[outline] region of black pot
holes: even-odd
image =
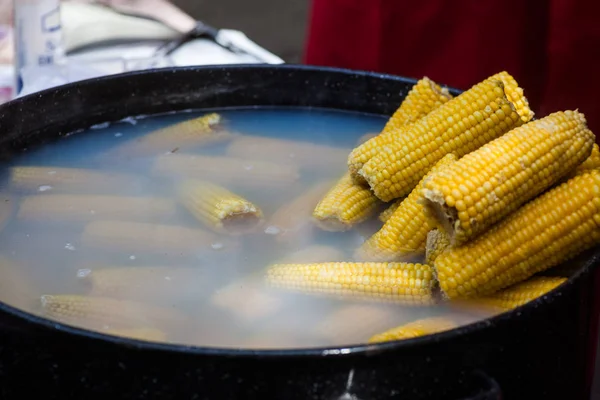
[[[322,349],[274,351],[231,350],[145,343],[96,333],[49,321],[0,303],[0,391],[2,399],[21,399],[27,395],[42,396],[46,399],[269,399],[335,399],[339,398],[376,399],[577,399],[588,398],[590,390],[589,370],[593,329],[599,313],[593,306],[592,289],[600,250],[591,250],[570,263],[574,272],[569,281],[545,296],[515,310],[493,318],[436,335],[393,343]],[[127,116],[196,108],[251,106],[255,105],[321,107],[391,115],[413,84],[414,80],[377,74],[331,69],[290,66],[231,66],[168,69],[114,76],[67,85],[22,98],[0,107],[0,150],[7,156],[94,124],[122,119]]]

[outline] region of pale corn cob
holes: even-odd
[[[303,242],[310,238],[314,225],[311,219],[313,210],[323,196],[331,188],[332,182],[323,182],[313,186],[304,192],[295,199],[290,202],[283,205],[274,213],[268,221],[265,231],[267,233],[275,235],[277,241],[281,242],[292,243]]]
[[[321,245],[313,245],[292,253],[278,260],[276,264],[291,264],[310,263],[333,262],[339,262],[343,261],[347,258],[342,250],[336,247]]]
[[[0,193],[0,232],[4,230],[4,229],[9,223],[13,217],[14,212],[16,207],[17,201],[13,196],[4,193]]]
[[[329,262],[328,263],[292,264],[275,264],[268,269],[266,279],[268,284],[273,287],[306,293],[311,293],[352,299],[402,303],[413,305],[428,305],[434,302],[432,290],[435,283],[432,268],[426,265],[402,263],[344,263]]]
[[[369,305],[358,305],[349,305],[337,310],[316,325],[313,332],[318,336],[325,338],[336,344],[341,344],[362,343],[368,338],[394,324],[398,322],[398,311],[391,308]]]
[[[115,154],[121,154],[128,157],[135,156],[156,155],[175,150],[185,150],[205,145],[223,142],[231,139],[236,136],[226,131],[220,126],[221,122],[221,116],[216,113],[211,113],[200,117],[170,125],[148,133],[143,136],[127,142],[112,151]]]
[[[162,331],[158,329],[152,328],[130,328],[128,329],[111,329],[103,330],[103,333],[109,334],[111,335],[129,338],[146,341],[159,342],[163,342],[167,340],[167,335]]]
[[[504,84],[498,80],[485,80],[434,110],[420,120],[395,135],[393,142],[378,149],[377,154],[365,163],[359,172],[367,181],[377,196],[385,202],[408,194],[431,168],[438,161],[444,156],[451,153],[459,157],[471,152],[523,123],[522,115],[517,114],[515,107],[506,97]]]
[[[442,317],[433,317],[419,320],[396,327],[371,337],[368,342],[371,343],[375,343],[407,339],[433,334],[452,329],[457,327],[457,323],[450,319]]]
[[[424,254],[426,247],[427,233],[439,225],[430,213],[426,212],[425,206],[420,202],[423,198],[422,190],[425,181],[431,176],[450,167],[457,161],[457,157],[449,153],[440,160],[401,203],[381,229],[366,241],[362,245],[356,252],[356,257],[361,260],[382,261],[404,260],[417,254]]]
[[[429,231],[427,235],[426,248],[426,252],[425,263],[432,266],[436,258],[446,249],[450,246],[450,239],[446,232],[441,229],[434,229]]]
[[[375,137],[379,135],[378,133],[366,133],[358,138],[356,144],[356,146],[358,146]]]
[[[89,169],[65,168],[61,167],[37,167],[22,166],[10,168],[10,186],[13,190],[32,192],[65,191],[91,192],[96,193],[108,190],[122,190],[136,186],[140,179],[133,175],[115,172],[100,171],[96,171]]]
[[[178,192],[180,201],[197,220],[213,231],[233,235],[238,235],[253,232],[263,223],[263,214],[260,208],[251,202],[218,185],[207,181],[193,180],[187,180],[180,184]]]
[[[231,142],[227,147],[226,154],[233,157],[258,159],[283,165],[291,165],[308,169],[321,170],[331,167],[339,166],[343,165],[351,149],[321,145],[313,143],[256,136],[241,136]]]
[[[94,296],[103,296],[118,299],[124,299],[155,303],[171,303],[177,300],[185,300],[199,293],[202,289],[207,278],[200,268],[165,266],[148,267],[144,266],[110,266],[106,268],[83,268],[78,271],[78,277],[82,283],[90,286],[90,294]]]
[[[203,230],[171,225],[116,221],[94,221],[87,224],[82,235],[83,246],[121,252],[137,252],[169,255],[173,256],[192,255],[199,251],[203,251],[229,246],[224,241],[211,233]]]
[[[440,171],[430,175],[425,181],[423,191],[428,207],[431,207],[439,223],[451,237],[452,243],[459,244],[470,240],[548,188],[574,169],[590,155],[595,138],[592,132],[588,129],[583,114],[576,111],[567,111],[554,113],[542,119],[530,122],[511,131],[499,138],[466,155],[457,162]]]
[[[259,280],[258,282],[251,278],[247,278],[228,285],[216,291],[211,298],[211,303],[217,307],[227,311],[246,323],[264,319],[278,312],[283,306],[283,302],[281,298],[268,293]]]
[[[366,220],[376,212],[381,203],[373,194],[369,188],[360,185],[353,182],[348,171],[343,176],[325,195],[315,208],[312,215],[316,223],[321,229],[329,231],[345,231],[351,228],[355,225]]]
[[[497,291],[524,280],[537,273],[557,265],[600,242],[600,171],[593,170],[575,177],[547,192],[523,206],[477,238],[460,246],[447,249],[435,259],[434,264],[442,291],[449,298],[465,298],[492,294]]]
[[[392,202],[390,206],[380,213],[378,219],[382,222],[384,223],[388,221],[391,216],[400,205],[404,198],[400,198]]]
[[[36,302],[39,297],[38,288],[27,275],[24,268],[25,265],[20,262],[1,256],[0,257],[0,301],[14,307],[22,309],[26,311],[30,311],[35,308]]]
[[[394,142],[395,139],[405,131],[408,126],[417,121],[452,98],[446,89],[444,89],[426,77],[416,83],[393,115],[388,121],[381,134],[367,141],[353,150],[348,158],[348,167],[354,181],[358,183],[365,183],[364,178],[358,174],[363,165],[378,153],[385,146]]]
[[[137,302],[112,299],[105,297],[98,297],[74,295],[42,295],[41,300],[42,310],[45,316],[61,322],[83,326],[92,329],[129,329],[142,327],[155,328],[182,325],[186,318],[175,309],[152,306]]]
[[[167,219],[175,215],[176,209],[176,204],[173,200],[164,198],[136,197],[101,195],[80,195],[58,194],[49,194],[47,195],[34,195],[24,197],[21,201],[17,215],[18,219],[33,221],[47,221],[70,222],[90,221],[101,219],[110,219],[140,221]]]
[[[153,173],[162,176],[179,177],[183,176],[193,178],[212,180],[221,184],[230,184],[254,188],[260,188],[287,187],[297,182],[300,176],[298,170],[295,166],[275,164],[271,162],[219,156],[205,156],[178,154],[170,154],[157,157],[153,167]]]
[[[594,169],[600,169],[600,150],[598,144],[594,143],[591,153],[587,159],[576,168],[573,172],[568,175],[568,178],[572,177],[584,172]]]

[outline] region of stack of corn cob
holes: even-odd
[[[380,134],[359,144],[348,156],[348,171],[329,191],[314,209],[313,217],[317,226],[330,231],[348,230],[373,216],[378,204],[387,203],[389,208],[379,216],[384,226],[355,251],[356,262],[295,264],[274,264],[267,269],[265,281],[274,287],[322,295],[417,305],[445,302],[454,305],[468,305],[498,312],[512,309],[545,294],[567,279],[540,276],[545,271],[600,243],[600,152],[583,114],[577,111],[557,112],[535,121],[522,90],[512,76],[502,71],[481,82],[454,98],[445,90],[427,78],[418,81]],[[371,338],[372,342],[409,338],[454,328],[458,323],[448,318],[428,318],[397,327]]]

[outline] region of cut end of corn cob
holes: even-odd
[[[354,183],[351,178],[349,173],[346,173],[317,205],[313,212],[313,217],[316,223],[321,229],[329,231],[345,231],[349,229],[353,226],[364,221],[375,213],[380,204],[378,200],[368,188]]]
[[[453,329],[459,325],[456,322],[447,318],[439,317],[432,317],[419,320],[403,325],[397,327],[373,336],[369,339],[368,343],[376,343],[408,339],[429,335]]]
[[[516,80],[509,74],[505,70],[488,78],[490,80],[501,80],[504,85],[507,98],[514,106],[522,122],[525,123],[531,120],[534,116],[534,112],[530,109],[528,100],[524,95],[524,90],[520,88]]]
[[[256,205],[222,187],[207,181],[193,180],[186,180],[180,185],[179,194],[182,203],[198,220],[214,231],[234,235],[238,235],[253,232],[263,223],[263,213]]]
[[[385,302],[393,302],[412,305],[428,305],[434,303],[433,289],[435,284],[432,268],[426,265],[403,263],[342,263],[330,262],[326,263],[296,264],[277,264],[272,266],[267,270],[266,279],[268,284],[273,287],[306,293],[325,295],[343,298]]]
[[[450,239],[446,232],[440,229],[434,229],[427,233],[426,250],[426,264],[430,265],[434,265],[434,261],[444,250],[450,246]]]

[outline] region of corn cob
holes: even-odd
[[[4,228],[8,225],[12,218],[15,210],[15,206],[17,202],[12,196],[1,192],[0,197],[0,232],[4,230]]]
[[[379,215],[378,219],[382,222],[384,223],[388,221],[391,216],[400,205],[404,198],[400,198],[391,203],[391,205],[382,212]]]
[[[315,326],[314,331],[316,335],[327,339],[336,344],[364,343],[365,339],[393,325],[398,320],[397,311],[390,308],[385,308],[377,306],[365,305],[348,305],[336,311]]]
[[[437,333],[458,327],[456,322],[447,318],[439,317],[432,317],[419,320],[403,325],[397,327],[373,336],[369,339],[368,343],[375,343],[407,339],[419,337]]]
[[[502,71],[488,78],[487,80],[498,80],[502,81],[507,98],[514,106],[523,123],[526,123],[532,119],[534,115],[533,111],[530,109],[528,101],[524,95],[524,91],[519,86],[516,80],[509,74],[505,71]]]
[[[184,316],[174,309],[148,305],[136,302],[119,300],[103,297],[97,297],[74,295],[42,295],[41,300],[42,309],[45,316],[64,323],[82,325],[90,329],[104,330],[109,329],[133,329],[141,327],[158,328],[162,326],[171,326],[182,325],[185,320]]]
[[[379,200],[375,197],[368,187],[362,186],[353,182],[348,171],[327,193],[322,200],[318,203],[313,212],[313,217],[316,223],[321,229],[329,231],[345,231],[357,224],[364,221],[376,212],[380,204]]]
[[[409,125],[419,120],[448,101],[453,97],[444,89],[426,77],[416,83],[406,97],[400,106],[386,124],[381,134],[367,141],[353,150],[348,158],[348,164],[349,170],[354,181],[358,183],[365,183],[364,178],[358,174],[363,165],[381,151],[383,147],[394,142],[399,135],[402,135]]]
[[[20,191],[33,192],[60,191],[97,192],[117,189],[121,191],[125,188],[129,188],[137,185],[140,180],[133,175],[114,172],[103,172],[85,169],[54,167],[23,167],[13,167],[10,171],[10,185],[12,189]]]
[[[162,176],[179,177],[184,176],[192,178],[207,179],[224,184],[238,185],[253,188],[268,188],[284,186],[289,186],[298,181],[300,176],[297,167],[281,165],[265,161],[249,160],[238,158],[218,156],[204,156],[177,154],[158,156],[153,167],[153,173]]]
[[[359,172],[367,181],[380,200],[387,201],[407,195],[431,168],[438,161],[447,154],[451,153],[459,157],[471,152],[523,123],[522,115],[517,114],[514,106],[506,97],[504,84],[498,80],[486,80],[437,108],[420,120],[394,135],[393,142],[377,149],[377,154],[365,163]]]
[[[32,283],[31,279],[27,276],[21,263],[0,255],[0,275],[3,279],[0,279],[0,301],[14,307],[29,311],[35,307],[37,298],[39,297],[38,288]]]
[[[425,263],[429,265],[434,265],[435,259],[446,249],[450,246],[450,239],[448,235],[441,229],[434,229],[429,231],[427,235],[426,248],[426,254]]]
[[[367,133],[359,137],[359,139],[357,139],[356,145],[358,146],[375,137],[379,135],[378,133]]]
[[[321,171],[327,168],[343,165],[351,149],[322,145],[306,142],[255,136],[241,136],[230,143],[227,148],[226,155],[233,157],[258,159],[264,160],[282,165],[289,165]]]
[[[232,283],[216,291],[211,298],[211,303],[217,307],[226,310],[244,322],[251,322],[263,319],[274,314],[282,308],[283,303],[281,298],[274,296],[264,290],[261,284],[256,282],[250,278]]]
[[[557,265],[600,242],[600,171],[593,170],[575,177],[547,192],[523,206],[480,236],[461,246],[449,248],[436,258],[434,264],[441,288],[447,297],[453,299],[487,295],[524,280],[537,273]]]
[[[17,216],[21,220],[70,222],[89,221],[100,219],[111,219],[141,221],[167,219],[175,215],[176,209],[176,204],[174,200],[159,198],[132,197],[101,195],[82,195],[51,194],[41,196],[37,195],[27,196],[22,199]]]
[[[224,188],[207,181],[191,180],[186,180],[179,186],[179,200],[196,219],[215,232],[236,235],[253,232],[263,221],[263,214],[260,208],[249,201],[231,192]]]
[[[558,112],[519,127],[465,156],[457,162],[430,176],[425,180],[423,193],[439,222],[451,237],[452,243],[464,243],[484,231],[529,200],[541,193],[579,165],[590,155],[595,138],[592,132],[587,128],[584,115],[575,111]]]
[[[594,143],[590,156],[582,163],[571,173],[566,178],[570,178],[584,172],[594,169],[600,169],[600,150],[598,144]]]
[[[272,215],[267,224],[265,232],[276,235],[276,241],[291,243],[305,242],[311,235],[314,225],[311,220],[312,212],[319,201],[323,196],[331,188],[331,182],[323,182],[315,185],[290,202],[283,205]]]
[[[218,248],[227,246],[223,244],[223,240],[210,233],[203,230],[179,226],[132,222],[112,221],[94,221],[87,224],[82,235],[83,246],[121,252],[138,252],[176,256],[187,255],[192,255],[199,251],[215,248],[215,244],[221,244]]]
[[[305,248],[289,254],[277,261],[277,264],[291,264],[310,263],[333,262],[339,262],[343,261],[347,258],[342,250],[333,246],[317,245],[312,245]]]
[[[102,332],[111,335],[130,338],[139,340],[157,342],[163,342],[167,340],[167,335],[162,331],[158,329],[150,328],[132,328],[128,329],[111,329],[105,330]]]
[[[202,289],[206,278],[200,268],[175,267],[171,266],[145,267],[113,266],[101,269],[91,268],[80,269],[78,275],[81,282],[90,286],[90,295],[156,303],[171,303],[177,300],[184,300],[199,293]]]
[[[437,227],[437,221],[425,210],[425,206],[421,203],[423,186],[428,177],[450,167],[458,159],[452,154],[448,154],[441,159],[402,202],[382,228],[365,242],[357,251],[357,258],[362,260],[385,261],[402,260],[425,252],[427,237],[428,232]]]
[[[360,299],[385,302],[392,302],[416,305],[425,305],[434,303],[432,291],[435,282],[432,268],[426,265],[402,263],[344,263],[329,262],[328,263],[294,264],[275,264],[267,270],[267,283],[273,287],[303,292],[334,296],[343,298]]]
[[[221,116],[216,113],[211,113],[206,115],[165,127],[151,132],[141,137],[132,140],[115,149],[115,154],[122,154],[129,157],[134,156],[156,155],[177,149],[181,151],[200,146],[223,142],[232,139],[234,135],[222,129],[221,124]]]

